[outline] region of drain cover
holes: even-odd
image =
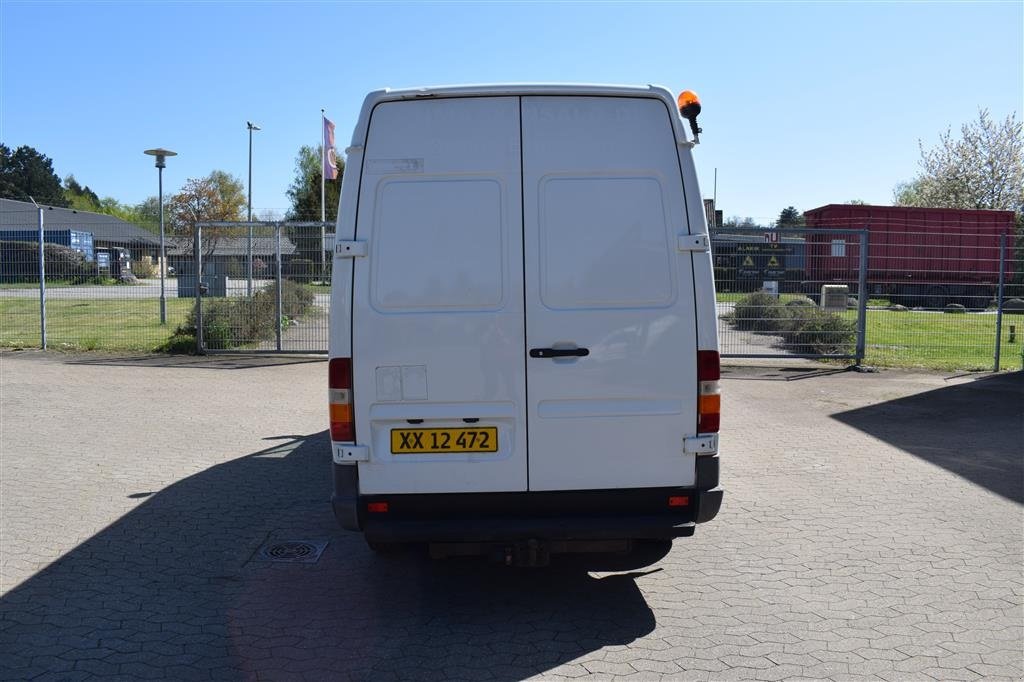
[[[329,542],[326,541],[313,541],[299,540],[297,541],[280,541],[268,543],[261,547],[256,557],[263,560],[281,562],[310,563],[316,563]]]

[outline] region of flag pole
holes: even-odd
[[[320,220],[321,250],[321,266],[320,279],[323,283],[326,272],[325,241],[325,229],[324,224],[326,220],[325,191],[326,159],[327,158],[326,139],[326,122],[325,111],[322,107],[321,112],[321,216]]]
[[[326,217],[325,210],[325,187],[326,151],[325,124],[325,109],[321,108],[321,113],[321,222],[325,222]]]

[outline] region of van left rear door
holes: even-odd
[[[368,242],[367,256],[355,259],[353,286],[353,367],[355,422],[358,441],[369,445],[370,459],[358,466],[362,494],[524,491],[527,485],[521,175],[519,101],[515,96],[400,100],[379,103],[372,112],[365,146],[355,239]]]

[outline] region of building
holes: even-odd
[[[66,230],[91,233],[93,249],[100,249],[113,247],[128,248],[134,261],[146,256],[152,257],[155,262],[159,252],[159,237],[151,232],[113,216],[68,208],[40,205],[44,210],[44,229],[49,232]],[[8,199],[0,199],[0,232],[20,232],[37,229],[38,224],[38,210],[32,203]]]

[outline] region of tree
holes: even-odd
[[[31,147],[24,145],[12,152],[10,148],[0,142],[0,197],[23,201],[29,201],[31,197],[41,204],[63,207],[68,206],[60,179],[54,171],[52,165],[52,160]]]
[[[776,223],[776,227],[781,228],[791,228],[804,226],[805,222],[802,214],[794,206],[788,206],[782,210]]]
[[[242,181],[223,171],[214,170],[206,178],[188,179],[182,189],[167,200],[165,211],[166,229],[171,241],[180,248],[191,246],[195,233],[195,223],[215,221],[239,221],[244,219],[243,209],[246,205],[246,197]],[[240,228],[230,235],[226,230],[206,231],[203,241],[203,250],[206,255],[213,253],[220,238],[226,236],[242,236],[245,228]]]
[[[83,187],[72,174],[67,176],[64,180],[64,196],[68,203],[69,207],[78,210],[96,212],[102,212],[100,200],[96,193],[87,186]]]
[[[979,109],[978,121],[962,124],[959,138],[954,138],[950,129],[940,136],[939,145],[927,150],[919,140],[921,173],[910,182],[898,184],[893,193],[897,205],[945,208],[1009,210],[1020,212],[1024,209],[1024,132],[1014,113],[1001,122],[992,121],[986,109]]]
[[[285,219],[296,221],[320,221],[322,162],[321,158],[322,146],[314,147],[304,146],[299,149],[295,165],[295,177],[287,192],[292,204]],[[300,258],[311,261],[314,267],[318,269],[321,261],[321,236],[319,227],[290,227],[287,235],[294,244]],[[327,181],[325,187],[325,218],[332,222],[337,216],[341,182],[344,171],[344,161],[339,157],[337,161],[338,169],[338,179]],[[327,262],[329,268],[330,259]]]
[[[295,177],[287,192],[292,204],[286,216],[286,220],[309,221],[319,221],[321,216],[321,184],[322,170],[321,159],[322,147],[319,145],[315,147],[302,146],[297,155],[295,163]],[[338,157],[338,176],[336,180],[327,180],[325,187],[325,215],[328,220],[334,220],[337,216],[341,182],[344,171],[344,160]]]
[[[739,216],[730,216],[723,222],[723,228],[755,229],[759,227],[756,221],[751,217],[740,218]]]

